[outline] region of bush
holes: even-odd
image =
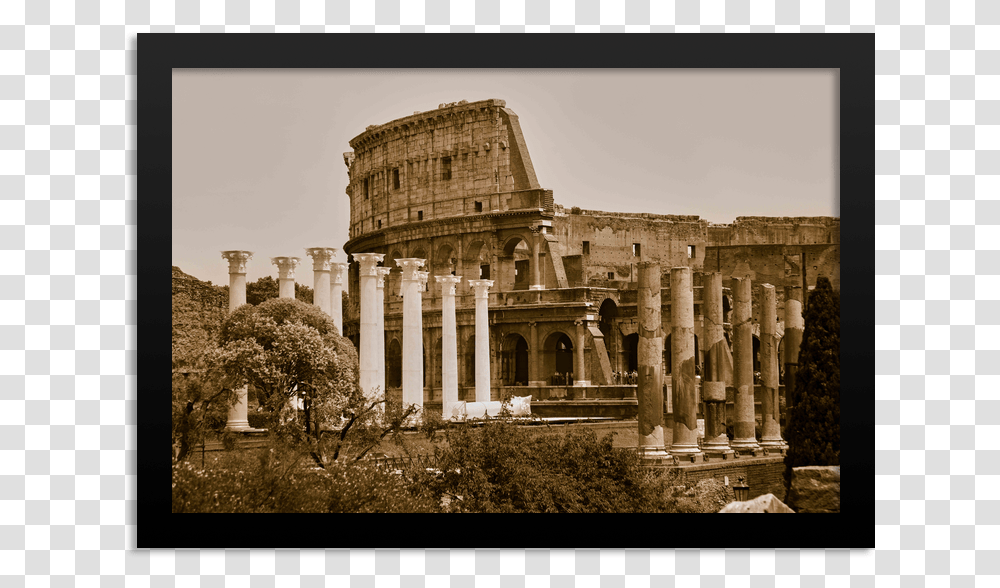
[[[785,460],[785,484],[790,486],[791,470],[796,467],[818,465],[839,465],[840,441],[840,375],[839,352],[840,316],[839,297],[826,277],[819,277],[815,288],[809,295],[809,303],[804,314],[804,327],[794,394],[789,412],[785,433],[789,447]]]
[[[189,462],[174,464],[172,480],[172,512],[264,513],[269,512],[296,513],[370,513],[435,512],[439,510],[437,504],[425,490],[411,484],[402,476],[365,463],[328,465],[325,470],[317,467],[308,454],[271,447],[263,450],[222,452],[209,467],[202,469]]]
[[[716,513],[728,504],[736,500],[735,493],[731,486],[727,486],[723,482],[713,478],[707,478],[696,483],[674,488],[674,497],[677,502],[677,512],[690,513]]]
[[[268,429],[272,427],[276,417],[271,413],[265,412],[248,413],[248,420],[250,427],[258,429]]]
[[[479,428],[465,427],[446,431],[448,446],[436,450],[439,473],[416,474],[415,483],[430,488],[442,502],[451,502],[447,509],[452,512],[495,512],[502,513],[541,512],[672,512],[673,507],[665,477],[640,465],[638,456],[635,451],[613,448],[611,434],[599,440],[592,432],[572,432],[566,435],[535,433],[503,420],[488,423]]]

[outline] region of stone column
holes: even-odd
[[[384,389],[375,390],[378,385],[378,363],[385,360],[378,357],[377,339],[382,335],[377,332],[378,325],[377,312],[377,275],[376,266],[383,258],[384,254],[363,253],[352,255],[359,264],[359,286],[360,316],[359,351],[360,385],[367,400],[371,402],[384,397]]]
[[[727,342],[724,337],[724,328],[722,294],[722,274],[717,272],[703,274],[705,362],[702,383],[702,397],[705,404],[705,427],[704,452],[708,455],[721,455],[724,459],[733,453],[726,432],[725,414],[726,406],[726,387],[732,382],[732,359]]]
[[[229,311],[232,312],[246,303],[246,262],[252,258],[253,252],[238,250],[221,252],[223,258],[229,262],[230,285],[230,298]],[[250,430],[247,414],[247,406],[248,386],[243,386],[238,392],[237,402],[229,408],[226,429],[232,431]]]
[[[491,396],[490,351],[489,340],[488,289],[493,286],[494,280],[470,280],[469,284],[475,291],[475,344],[476,378],[476,402],[490,402]]]
[[[445,275],[436,277],[436,281],[440,284],[442,293],[442,412],[445,419],[451,418],[451,406],[458,402],[457,330],[455,301],[456,287],[461,281],[461,276]]]
[[[545,382],[540,378],[541,356],[541,351],[539,347],[537,322],[531,320],[529,323],[530,348],[529,365],[529,386],[536,387],[544,386]]]
[[[574,380],[573,386],[589,386],[590,382],[586,379],[585,368],[585,333],[586,329],[584,320],[575,320],[576,330],[576,339],[573,351],[574,367],[574,372],[573,376]]]
[[[543,290],[544,288],[541,277],[540,258],[540,249],[544,238],[538,229],[532,229],[533,242],[532,253],[532,283],[529,287],[530,290]]]
[[[785,373],[784,377],[785,387],[786,412],[790,411],[796,400],[796,377],[799,352],[802,339],[804,324],[802,313],[802,305],[801,301],[802,291],[800,287],[786,287],[786,294],[784,312],[785,327],[784,334],[784,351]]]
[[[637,349],[638,377],[637,388],[638,410],[638,444],[640,452],[645,459],[657,461],[667,456],[664,446],[663,415],[663,385],[662,362],[663,336],[661,324],[661,272],[659,264],[655,262],[640,262],[638,266],[637,307],[638,331],[639,336]]]
[[[336,249],[332,248],[310,248],[305,250],[309,256],[313,258],[314,281],[314,300],[313,304],[328,314],[330,314],[330,309],[331,263],[336,253]]]
[[[391,272],[391,268],[379,266],[375,268],[377,292],[376,301],[377,323],[376,331],[377,335],[376,342],[378,360],[377,365],[376,385],[378,385],[383,392],[386,390],[385,363],[384,296],[384,285],[385,277]]]
[[[674,267],[671,271],[670,287],[671,299],[671,346],[673,414],[673,439],[669,453],[684,457],[701,455],[697,440],[698,435],[697,422],[697,381],[695,376],[693,302],[693,294],[690,267]]]
[[[419,268],[424,265],[425,260],[416,258],[396,259],[397,265],[402,269],[401,292],[403,299],[402,379],[402,400],[404,406],[415,405],[422,406],[423,396],[423,350],[422,327],[422,286]]]
[[[731,446],[736,449],[753,451],[759,447],[755,434],[752,327],[751,279],[747,277],[733,279],[733,341],[735,404],[734,437]]]
[[[419,401],[413,403],[422,408],[425,395],[425,388],[432,389],[433,378],[427,378],[425,373],[424,358],[427,357],[427,369],[433,373],[435,364],[432,344],[433,340],[429,330],[425,333],[422,323],[423,312],[422,309],[422,300],[423,292],[427,290],[427,286],[429,279],[429,271],[416,271],[415,275],[417,282],[418,305],[419,309],[418,315],[418,329],[422,339],[426,333],[427,344],[425,345],[422,340],[422,351],[419,364],[420,368],[419,387],[420,392]]]
[[[348,263],[337,262],[331,264],[331,273],[330,277],[331,283],[330,308],[330,314],[332,317],[340,335],[343,336],[343,309],[342,296],[344,280],[347,273]]]
[[[279,277],[279,298],[284,298],[295,299],[295,271],[300,262],[300,258],[294,257],[275,257],[271,259],[272,263],[278,267]]]
[[[761,347],[760,351],[761,365],[761,383],[763,388],[762,417],[763,423],[762,438],[759,445],[770,448],[782,448],[786,446],[780,435],[778,391],[778,364],[779,360],[777,352],[778,339],[776,333],[776,299],[774,286],[770,284],[762,284],[761,313]]]

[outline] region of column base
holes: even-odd
[[[544,290],[546,286],[542,285],[530,285],[528,290]]]
[[[637,449],[639,453],[640,461],[645,465],[658,465],[663,464],[670,460],[670,455],[662,446],[658,447],[654,446],[639,446]]]
[[[670,446],[669,454],[684,458],[691,456],[700,455],[703,453],[700,447],[696,444],[681,444],[675,443]]]
[[[732,449],[745,450],[754,450],[759,449],[760,445],[755,438],[750,438],[746,439],[734,439],[730,442],[730,446]]]
[[[760,440],[762,441],[758,444],[762,447],[766,447],[770,449],[780,449],[787,448],[787,444],[780,438],[776,439],[765,439]]]
[[[225,430],[228,431],[237,431],[254,430],[249,424],[248,420],[231,420],[226,423]]]
[[[589,386],[591,385],[589,380],[575,380],[573,386],[574,387],[582,387]]]
[[[720,458],[724,460],[734,459],[735,451],[728,447],[704,447],[703,452],[706,457]]]

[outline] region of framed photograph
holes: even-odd
[[[140,308],[137,546],[140,548],[447,548],[465,546],[473,533],[477,548],[873,548],[874,421],[868,367],[875,361],[867,342],[873,216],[873,34],[329,35],[329,34],[139,34],[137,47]],[[328,314],[352,349],[375,345],[383,365],[361,362],[362,393],[374,384],[405,407],[416,388],[425,411],[454,417],[496,416],[500,399],[530,399],[531,413],[552,425],[584,421],[584,430],[613,435],[616,447],[636,447],[650,467],[684,470],[687,481],[720,480],[752,497],[782,493],[789,399],[785,398],[791,365],[779,341],[797,324],[787,302],[830,286],[840,302],[840,511],[721,526],[706,517],[671,518],[665,513],[605,514],[601,517],[417,517],[416,514],[355,514],[353,519],[270,513],[273,516],[185,516],[172,510],[164,441],[178,436],[161,397],[168,361],[174,382],[178,278],[211,294],[209,306],[224,314],[249,297],[303,297]],[[237,396],[244,412],[227,417],[232,430],[256,430],[265,411],[264,387]],[[375,269],[365,270],[365,252],[381,252],[386,275],[378,278],[385,312],[377,325],[363,313],[359,299],[374,294]],[[491,381],[485,384],[477,363],[477,307],[489,308]],[[716,333],[708,273],[721,272],[724,315]],[[312,395],[288,409],[308,430],[311,407],[320,406]],[[649,323],[642,297],[658,290],[665,312]],[[581,486],[574,505],[597,501],[591,494],[605,482]],[[672,333],[693,333],[693,345],[671,342]],[[422,360],[407,352],[419,331]],[[693,316],[670,311],[674,304],[693,304]],[[244,443],[263,443],[264,435],[239,434]],[[498,455],[518,453],[517,436]],[[691,301],[676,296],[687,279]],[[553,490],[542,482],[524,496]],[[172,266],[173,290],[166,287],[166,266]],[[664,350],[648,359],[651,341]]]

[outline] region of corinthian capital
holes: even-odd
[[[313,267],[314,271],[330,271],[332,262],[337,250],[334,248],[309,248],[305,250],[309,256],[313,258]]]
[[[349,264],[342,262],[335,262],[331,264],[331,280],[332,284],[337,284],[342,285]]]
[[[469,280],[470,287],[475,290],[475,299],[488,299],[488,289],[493,286],[494,282],[493,280]]]
[[[402,258],[396,260],[397,265],[402,269],[402,278],[404,281],[417,280],[416,275],[418,268],[423,267],[426,260],[418,258]]]
[[[271,258],[271,262],[278,267],[279,275],[279,279],[295,279],[295,270],[300,263],[300,258],[294,257],[276,257]]]
[[[359,263],[360,276],[376,276],[375,267],[376,269],[378,263],[384,258],[384,254],[368,253],[362,253],[358,254],[353,254],[353,258]]]
[[[462,279],[460,276],[448,275],[442,276],[435,276],[436,280],[441,286],[443,296],[454,296],[456,293],[456,286],[460,283]]]
[[[391,272],[391,268],[387,267],[377,267],[375,268],[377,280],[377,288],[381,289],[384,288],[385,277]]]
[[[252,258],[253,252],[240,250],[233,250],[231,251],[221,251],[222,258],[227,260],[229,263],[229,274],[246,274],[246,262]]]

